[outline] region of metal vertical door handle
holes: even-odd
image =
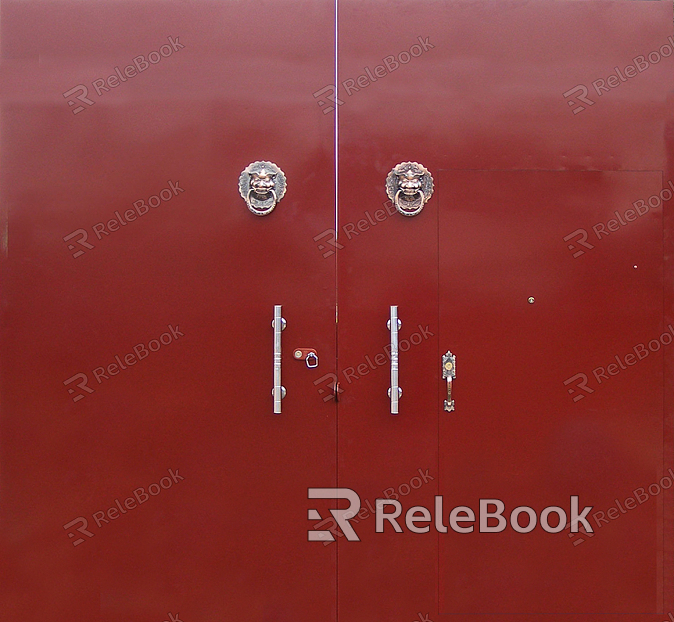
[[[286,328],[286,322],[282,315],[282,305],[274,305],[274,318],[272,322],[272,326],[274,330],[274,355],[273,359],[274,379],[274,385],[272,391],[274,406],[274,414],[279,414],[282,412],[281,407],[281,402],[286,394],[286,389],[282,386],[281,381],[282,350],[281,339],[281,332]]]
[[[391,414],[399,414],[399,399],[402,395],[402,390],[399,386],[398,340],[398,332],[401,326],[401,322],[398,318],[398,306],[390,306],[390,318],[386,325],[390,329],[391,343],[391,386],[388,391],[391,405],[390,410]]]

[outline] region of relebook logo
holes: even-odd
[[[421,534],[430,532],[432,522],[438,533],[447,533],[450,527],[454,532],[463,534],[474,532],[477,520],[479,533],[496,533],[504,531],[508,526],[508,521],[504,515],[506,508],[504,501],[492,498],[479,500],[479,509],[477,515],[469,506],[456,506],[448,514],[447,525],[444,521],[443,496],[435,496],[434,512],[423,506],[415,506],[408,509],[405,514],[404,526],[411,532]],[[567,512],[559,506],[550,506],[543,509],[539,516],[533,508],[526,506],[517,506],[509,512],[510,528],[517,533],[530,533],[539,525],[546,532],[554,534],[563,531],[567,525]],[[347,499],[351,503],[347,509],[331,509],[330,512],[337,524],[348,540],[359,541],[360,539],[349,521],[357,515],[360,509],[360,497],[354,490],[346,488],[309,488],[308,499]],[[399,501],[391,499],[375,499],[376,512],[375,533],[384,533],[385,521],[397,533],[403,533],[403,528],[397,520],[402,514],[402,505]],[[588,534],[593,531],[587,517],[593,506],[587,506],[579,513],[579,496],[570,496],[570,526],[572,534],[579,532],[579,522]],[[333,534],[328,530],[308,530],[308,541],[334,541]],[[308,509],[308,520],[322,520],[320,513],[315,509]],[[388,511],[386,506],[392,506],[393,511]],[[522,514],[527,515],[520,520]],[[550,518],[554,514],[556,518]]]
[[[160,62],[163,58],[167,58],[185,47],[180,41],[178,37],[167,36],[168,43],[159,47],[157,51],[152,51],[146,56],[140,55],[133,58],[131,63],[121,70],[119,66],[114,66],[114,72],[106,78],[98,78],[91,83],[99,98],[111,88],[116,88],[129,79],[138,75],[150,67]],[[85,84],[79,84],[63,93],[68,105],[74,114],[78,114],[97,102],[91,99],[94,95]]]
[[[146,204],[145,199],[139,199],[133,203],[133,209],[127,209],[122,216],[119,210],[113,211],[116,218],[112,218],[106,222],[99,222],[91,227],[98,240],[102,240],[104,235],[109,236],[111,232],[115,232],[149,212],[151,208],[157,208],[161,203],[165,203],[186,190],[179,185],[179,181],[174,182],[168,179],[168,186],[156,194],[149,197]],[[80,228],[63,237],[63,241],[67,243],[68,250],[72,252],[73,258],[77,258],[85,254],[87,250],[95,249],[95,245],[91,243],[87,230]]]
[[[169,332],[162,333],[159,338],[148,341],[147,348],[143,342],[133,347],[133,353],[130,352],[123,356],[124,364],[119,355],[114,355],[114,361],[105,366],[95,367],[92,371],[93,377],[99,384],[117,374],[147,357],[152,352],[157,352],[161,347],[165,347],[181,337],[184,337],[184,333],[180,331],[178,325],[175,326],[168,324]],[[74,403],[96,391],[87,384],[91,378],[85,373],[81,371],[63,382]]]
[[[118,497],[107,511],[101,510],[93,513],[92,517],[98,529],[99,529],[128,512],[140,506],[153,496],[157,496],[164,490],[170,489],[173,485],[181,482],[184,478],[177,469],[175,470],[168,468],[168,476],[164,476],[156,483],[148,485],[147,490],[143,487],[136,488],[131,495],[121,503]],[[82,536],[93,538],[95,533],[89,530],[95,528],[85,516],[80,516],[63,526],[72,542],[73,546],[77,546],[87,541]]]

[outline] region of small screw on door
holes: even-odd
[[[529,304],[533,304],[535,302],[535,298],[534,297],[530,297],[529,296],[528,301]]]

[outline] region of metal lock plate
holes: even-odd
[[[308,368],[312,369],[318,367],[319,361],[317,353],[314,348],[295,348],[293,352],[293,357],[297,360],[304,360]]]
[[[455,407],[454,401],[452,398],[452,383],[456,376],[455,368],[456,362],[456,357],[448,350],[442,357],[442,377],[447,381],[447,398],[444,402],[444,410],[448,412],[454,411]]]

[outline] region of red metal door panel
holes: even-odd
[[[589,519],[595,535],[544,532],[539,526],[529,534],[516,533],[508,526],[503,533],[450,533],[440,538],[440,613],[621,613],[658,613],[671,598],[671,573],[662,554],[672,546],[664,537],[664,494],[648,500],[646,491],[625,507],[625,499],[667,475],[664,459],[663,352],[674,336],[663,322],[663,249],[662,208],[650,208],[641,216],[633,209],[619,229],[602,236],[603,225],[663,190],[662,172],[536,171],[444,171],[440,174],[441,344],[457,355],[456,413],[440,413],[440,492],[451,504],[479,508],[479,498],[497,498],[504,502],[506,518],[517,506],[530,506],[539,513],[548,506],[561,506],[570,520],[570,495],[578,495],[581,507],[593,506]],[[594,247],[574,258],[562,238],[584,226]],[[592,586],[572,593],[574,585]]]
[[[663,272],[662,226],[653,213],[624,231],[637,259],[624,268],[615,231],[589,249],[562,238],[601,220],[662,188],[666,145],[662,132],[670,115],[671,58],[665,57],[597,95],[592,84],[634,60],[670,42],[672,7],[664,3],[624,2],[414,2],[342,2],[339,9],[339,245],[339,370],[344,391],[339,404],[339,485],[357,489],[363,501],[398,494],[405,510],[416,504],[433,509],[434,495],[444,494],[445,525],[450,508],[483,497],[516,496],[539,510],[576,494],[596,510],[619,490],[606,484],[664,475],[671,464],[671,407],[661,367],[642,368],[640,382],[611,376],[601,403],[573,402],[563,381],[581,371],[590,374],[607,350],[617,355],[624,339],[665,328],[662,289],[672,301]],[[626,518],[602,544],[599,534],[576,546],[567,531],[519,544],[497,534],[413,534],[409,532],[375,534],[371,510],[354,526],[362,542],[339,541],[339,613],[349,620],[482,619],[487,611],[515,620],[525,614],[578,613],[569,620],[584,620],[588,612],[628,612],[635,621],[671,610],[671,578],[668,572],[671,496],[661,495],[653,504]],[[417,218],[394,214],[376,223],[375,211],[383,206],[386,173],[403,161],[418,161],[434,174],[436,193]],[[401,355],[401,411],[398,417],[387,414],[388,361],[373,362],[390,336],[385,326],[390,304],[398,304],[404,332],[426,323],[435,336]],[[480,176],[463,221],[453,222],[455,192],[468,196],[468,170],[527,172],[496,185]],[[456,413],[442,411],[441,355],[449,348],[457,355]],[[499,426],[480,423],[463,413],[467,392]],[[512,415],[492,388],[498,386],[519,407],[511,433],[523,448],[505,442]],[[408,486],[413,475],[428,467],[433,478],[416,490]],[[522,258],[519,272],[497,254],[500,247]],[[603,251],[611,255],[584,272],[579,262]],[[578,100],[575,85],[586,85],[591,102]],[[536,201],[537,193],[555,206],[551,215]],[[629,312],[633,323],[627,331],[614,330]],[[452,425],[471,440],[458,448]],[[545,554],[556,566],[541,573],[538,565]],[[570,174],[570,188],[548,174]],[[603,321],[599,343],[587,332]],[[453,312],[466,327],[458,341]],[[596,318],[580,320],[582,310],[596,308]],[[629,534],[633,538],[630,551],[617,561]],[[488,204],[495,216],[492,221],[479,216]],[[537,414],[545,417],[540,437],[536,435]],[[546,296],[559,304],[542,313]],[[580,350],[579,326],[585,330],[585,349]],[[565,462],[574,441],[576,462]],[[490,466],[509,466],[502,478]],[[518,365],[516,379],[508,382],[511,365]],[[529,320],[534,312],[544,314],[538,325]],[[519,340],[537,327],[536,339]],[[590,408],[588,427],[579,413]],[[517,436],[528,425],[531,439]],[[612,421],[621,399],[627,404]],[[604,476],[610,464],[621,469]],[[578,247],[589,255],[573,258]],[[577,413],[571,422],[560,412]],[[607,420],[612,436],[604,440]],[[543,302],[529,286],[543,293]]]
[[[335,370],[334,261],[319,256],[311,237],[334,224],[334,133],[310,94],[331,79],[333,64],[333,6],[325,2],[237,3],[4,2],[2,20],[3,68],[9,88],[2,104],[2,198],[6,227],[2,263],[2,555],[3,617],[8,620],[164,620],[178,612],[181,620],[334,620],[335,551],[307,542],[304,509],[308,486],[335,482],[335,406],[317,394],[312,371],[291,356],[294,347],[313,347],[319,354],[319,370]],[[238,191],[239,173],[256,159],[276,162],[287,175],[288,191],[271,216],[251,215]],[[282,415],[272,415],[272,317],[274,304],[283,304],[283,383],[287,389]],[[160,60],[123,82],[113,77],[168,42],[169,35],[185,48],[164,48]],[[162,203],[126,222],[107,224],[159,193]],[[63,94],[83,83],[90,99],[76,115]],[[87,232],[89,247],[65,236],[81,228]],[[91,392],[64,381],[84,373]],[[91,84],[102,77],[110,89],[99,94]],[[160,191],[179,184],[172,197]],[[105,224],[99,240],[94,225]]]

